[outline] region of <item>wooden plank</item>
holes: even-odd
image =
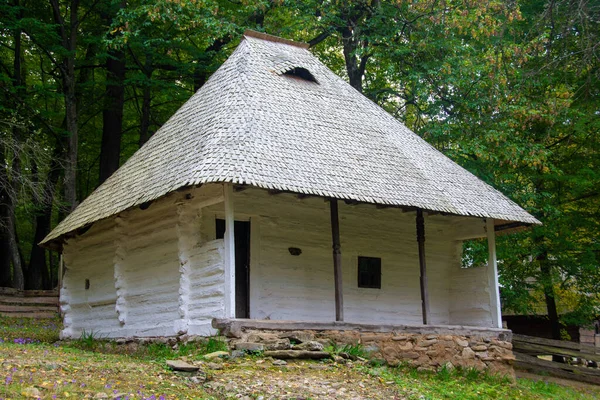
[[[514,363],[515,367],[530,370],[537,373],[542,372],[548,373],[554,376],[574,380],[595,384],[600,384],[600,370],[583,367],[578,367],[566,364],[562,364],[544,360],[524,354],[518,352],[514,352],[516,359]]]
[[[58,290],[23,290],[23,291],[12,288],[0,287],[0,295],[16,296],[27,297],[34,297],[38,296],[43,297],[54,297],[59,295]]]
[[[517,334],[513,334],[513,340],[516,340],[522,342],[551,346],[567,349],[578,350],[591,353],[595,353],[600,354],[600,348],[596,347],[568,341],[563,341],[551,339],[535,337],[525,335]]]
[[[14,313],[8,313],[0,312],[0,316],[14,318],[27,318],[48,319],[52,319],[57,317],[58,313],[56,312],[36,312]]]
[[[0,304],[4,303],[5,304],[50,304],[57,305],[59,304],[59,300],[58,296],[52,297],[24,297],[8,296],[4,295],[4,296],[0,295]]]
[[[598,354],[576,350],[561,348],[553,346],[524,342],[513,339],[513,348],[523,353],[539,355],[557,355],[571,357],[575,357],[600,362],[600,354]]]
[[[43,312],[47,311],[54,312],[58,312],[58,306],[34,306],[12,305],[8,305],[0,304],[0,312],[35,312],[39,311]]]
[[[344,321],[343,312],[343,284],[342,277],[341,254],[341,249],[339,229],[339,220],[337,199],[332,198],[330,201],[330,209],[333,251],[334,271],[335,297],[335,307],[336,321]]]
[[[23,293],[25,297],[55,297],[59,295],[58,291],[56,290],[25,290]]]
[[[417,209],[416,224],[419,259],[420,271],[420,285],[422,305],[422,312],[423,324],[427,326],[430,313],[427,276],[426,270],[425,247],[424,245],[425,241],[425,232],[423,212],[421,209]]]

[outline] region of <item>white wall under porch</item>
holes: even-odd
[[[271,194],[259,188],[234,192],[234,214],[236,220],[249,220],[251,225],[250,296],[250,318],[286,320],[331,321],[335,320],[333,269],[329,206],[323,198],[311,197],[300,199],[294,194]],[[344,307],[345,321],[365,323],[422,324],[418,253],[414,212],[404,212],[396,208],[377,209],[373,204],[348,205],[340,201],[340,227],[342,256]],[[462,242],[456,239],[456,221],[460,218],[461,224],[477,231],[480,224],[483,233],[484,220],[435,215],[425,217],[426,252],[431,310],[430,324],[461,324],[477,326],[492,326],[486,268],[461,269]],[[358,256],[380,257],[382,261],[382,289],[359,288],[357,284]],[[224,217],[222,205],[215,205],[204,210],[202,225],[208,238],[214,235],[213,219]],[[303,250],[300,256],[292,256],[288,250],[291,246]]]

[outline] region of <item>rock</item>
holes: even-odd
[[[268,340],[263,341],[265,351],[266,350],[286,350],[291,348],[291,344],[290,339],[286,338],[282,339],[278,339]]]
[[[222,370],[223,368],[222,364],[210,362],[206,364],[206,367],[213,370]]]
[[[403,352],[399,354],[399,358],[402,359],[418,359],[420,356],[420,354],[416,352],[412,351],[413,352],[409,351],[410,352]]]
[[[406,335],[396,335],[398,336],[393,336],[392,339],[394,341],[404,341],[408,340],[408,336]]]
[[[428,340],[430,340],[437,339],[437,335],[427,335],[426,338]]]
[[[279,359],[328,359],[332,357],[329,353],[322,351],[291,350],[275,350],[273,351],[266,351],[263,353],[265,357],[271,357]]]
[[[296,344],[301,343],[312,340],[314,339],[314,335],[309,332],[303,331],[293,331],[291,332],[286,332],[280,335],[280,338],[287,338],[292,343]]]
[[[190,372],[195,372],[199,370],[199,367],[193,365],[181,360],[166,360],[166,363],[168,367],[175,371]]]
[[[300,344],[294,345],[293,348],[295,350],[318,351],[323,351],[324,347],[321,343],[314,341],[307,341]]]
[[[264,345],[261,343],[244,342],[240,342],[235,345],[236,350],[241,350],[252,353],[257,352],[264,351]]]
[[[41,393],[38,388],[32,387],[28,387],[24,389],[23,390],[21,393],[24,397],[32,398],[36,398],[36,399],[41,397]]]
[[[229,355],[229,353],[225,351],[217,351],[204,355],[205,360],[206,359],[210,359],[215,358],[224,357]]]
[[[347,360],[346,359],[342,357],[337,355],[333,355],[333,358],[334,362],[341,364],[345,364]]]
[[[469,343],[467,340],[464,340],[459,338],[455,338],[454,340],[458,346],[463,347],[468,347]]]
[[[99,392],[94,395],[95,400],[96,399],[107,399],[109,397],[108,394],[107,394],[103,392]]]
[[[281,359],[276,359],[272,361],[272,364],[276,366],[282,366],[287,365],[287,362]]]
[[[481,345],[476,345],[471,347],[472,350],[476,352],[480,352],[485,351],[488,349],[488,346],[483,344],[479,344]]]
[[[232,351],[230,356],[228,357],[231,359],[241,358],[245,356],[245,354],[246,354],[244,350],[236,350]]]
[[[429,339],[425,340],[420,343],[420,346],[424,347],[428,347],[433,345],[439,342],[438,341],[438,340],[434,338],[435,339]]]
[[[475,353],[471,348],[467,347],[466,347],[462,349],[461,357],[464,359],[471,359],[475,357]]]

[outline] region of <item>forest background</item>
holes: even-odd
[[[516,201],[543,222],[542,226],[499,238],[498,247],[503,308],[512,312],[548,314],[555,339],[564,335],[560,323],[585,325],[600,314],[600,0],[352,0],[0,0],[0,287],[47,289],[57,284],[58,254],[36,246],[48,232],[141,146],[202,85],[236,47],[245,28],[309,43],[314,54],[356,89],[380,105],[439,150]],[[485,259],[485,242],[466,243],[464,265],[477,266]]]

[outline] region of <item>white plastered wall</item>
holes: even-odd
[[[210,325],[212,318],[224,316],[224,240],[215,238],[215,218],[224,216],[221,185],[207,185],[170,195],[153,203],[145,211],[137,208],[121,213],[118,217],[96,223],[88,232],[68,240],[63,251],[66,270],[61,296],[61,306],[65,316],[64,337],[78,338],[84,329],[106,337],[169,336],[184,333],[206,335],[214,333]],[[260,319],[332,321],[334,316],[333,266],[328,202],[316,197],[300,199],[291,194],[272,195],[262,189],[248,189],[234,194],[234,219],[251,221],[250,317]],[[345,320],[349,322],[398,324],[418,324],[422,323],[415,221],[415,213],[394,208],[378,209],[372,205],[347,205],[340,201],[340,222]],[[482,220],[435,215],[425,217],[426,239],[425,243],[432,324],[460,324],[491,327],[489,297],[485,268],[460,269],[461,241],[466,232],[473,237],[485,234]],[[382,289],[357,288],[357,256],[381,257],[382,261]],[[288,247],[296,247],[302,250],[301,256],[291,256]],[[89,289],[85,289],[85,279],[90,281]]]
[[[330,321],[335,320],[333,274],[329,206],[322,198],[312,197],[301,199],[291,194],[269,194],[266,190],[248,189],[234,193],[234,211],[236,220],[249,220],[251,224],[250,318],[262,319]],[[350,205],[340,202],[340,231],[341,239],[345,322],[401,324],[422,324],[415,214],[394,208],[378,209],[372,205]],[[464,324],[491,327],[486,268],[461,269],[461,242],[457,237],[455,217],[434,215],[426,217],[426,254],[432,324]],[[382,261],[382,289],[358,288],[357,281],[358,256],[380,257]],[[203,215],[205,235],[214,235],[214,218],[223,218],[222,206],[216,205],[206,209]],[[459,229],[485,235],[483,219],[463,218]],[[292,256],[287,249],[291,247],[301,248],[301,256]],[[477,294],[464,297],[466,292]]]

